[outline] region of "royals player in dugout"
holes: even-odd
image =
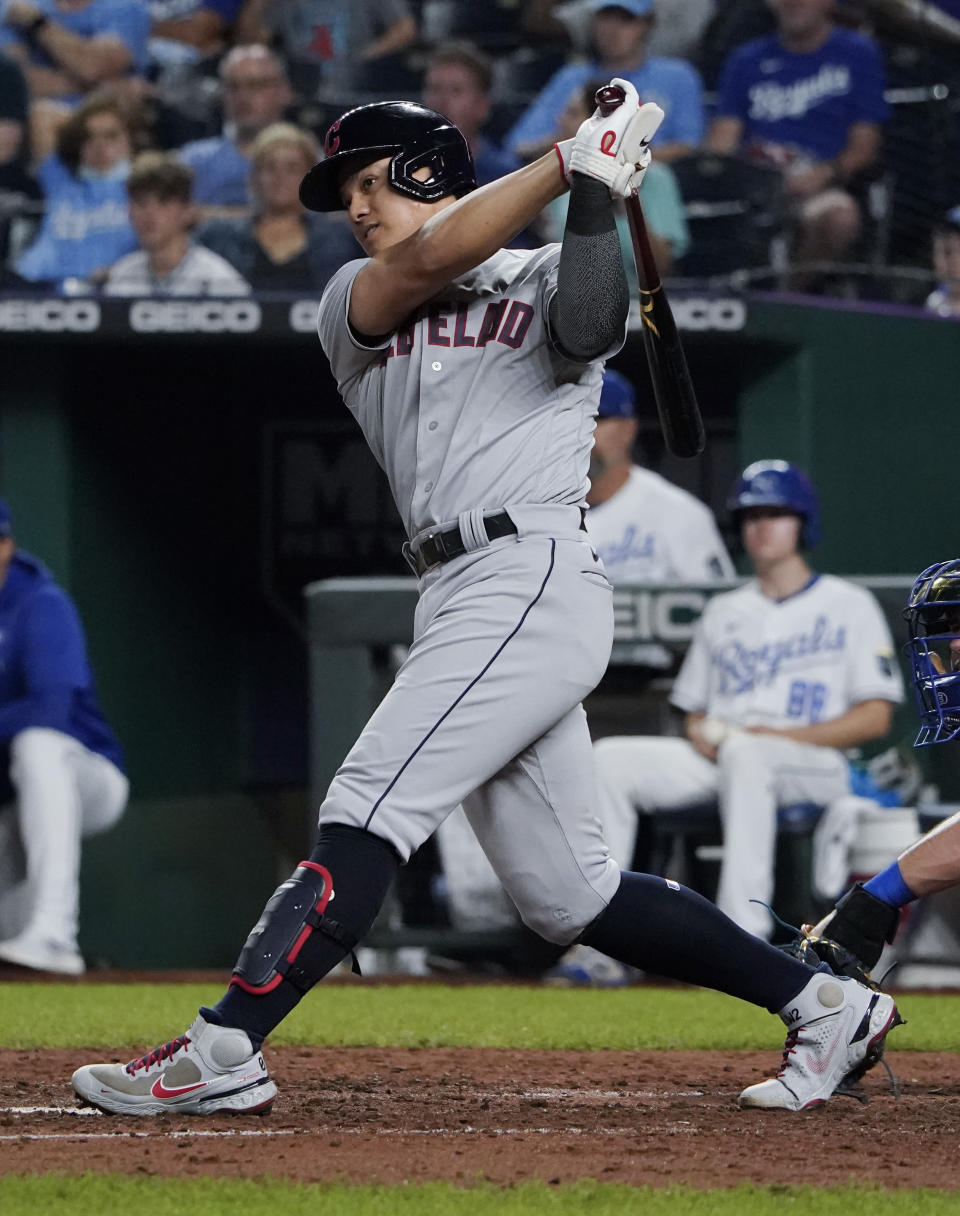
[[[409,537],[404,551],[420,582],[413,643],[393,685],[339,769],[319,810],[319,830],[310,855],[274,893],[240,953],[229,988],[214,1008],[203,1007],[188,1031],[127,1064],[83,1065],[72,1077],[77,1095],[106,1111],[145,1115],[267,1109],[277,1094],[260,1049],[266,1036],[366,935],[399,868],[459,802],[526,924],[556,944],[582,939],[636,967],[726,992],[779,1013],[789,1029],[780,1075],[746,1088],[741,1104],[796,1110],[827,1100],[841,1082],[873,1065],[898,1014],[892,997],[803,964],[741,930],[706,900],[673,882],[620,870],[597,826],[592,748],[581,701],[603,675],[612,644],[612,589],[582,527],[590,448],[604,361],[624,342],[629,299],[612,204],[640,183],[661,111],[618,80],[626,101],[612,116],[592,115],[569,143],[479,190],[463,135],[440,115],[408,102],[382,102],[349,111],[330,127],[324,160],[303,180],[301,199],[314,210],[345,210],[365,256],[344,266],[327,286],[320,304],[319,335],[342,395],[383,467]],[[563,242],[535,250],[505,250],[503,245],[567,188],[572,192]]]

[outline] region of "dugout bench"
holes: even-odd
[[[397,648],[410,644],[417,595],[414,578],[330,578],[305,587],[310,665],[310,774],[312,807],[319,806],[332,777],[392,680],[398,657]],[[639,733],[678,733],[680,721],[667,704],[672,678],[708,598],[740,584],[736,583],[617,587],[614,593],[614,641],[608,674],[585,703],[593,736]],[[687,810],[640,817],[637,858],[654,873],[668,873],[710,896],[714,895],[721,840],[716,804],[710,803]],[[814,896],[811,884],[813,833],[823,807],[802,802],[779,810],[775,909],[784,920],[797,925],[826,906]],[[365,944],[379,950],[418,949],[464,957],[512,948],[529,949],[527,930],[466,932],[445,926],[403,925],[395,902],[381,916]],[[907,576],[851,578],[873,591],[885,612],[898,651],[905,638],[901,611],[913,579]],[[915,715],[909,698],[896,717],[894,738],[910,736]]]

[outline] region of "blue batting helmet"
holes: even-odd
[[[807,548],[815,548],[821,537],[819,506],[815,490],[807,475],[797,465],[781,460],[761,460],[750,464],[739,477],[727,501],[727,509],[738,524],[740,513],[750,507],[778,507],[788,509],[802,518],[801,544]]]
[[[904,614],[909,630],[908,652],[922,726],[914,745],[919,746],[948,741],[960,734],[960,651],[955,656],[950,643],[960,639],[960,560],[953,559],[932,565],[921,573],[913,585]]]

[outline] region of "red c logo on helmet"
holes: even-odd
[[[327,133],[325,140],[325,155],[330,156],[335,154],[339,146],[339,137],[337,133],[340,125],[339,119],[332,124]]]
[[[611,156],[617,155],[612,150],[614,144],[617,138],[616,132],[612,130],[606,130],[601,138],[600,145],[600,149],[602,153]]]

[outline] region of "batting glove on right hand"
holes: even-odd
[[[603,116],[599,108],[578,128],[569,157],[569,169],[592,177],[605,183],[614,197],[626,197],[639,186],[652,156],[648,144],[665,116],[663,110],[652,101],[640,105],[638,92],[628,81],[615,77],[610,83],[624,91],[624,101],[613,111]]]

